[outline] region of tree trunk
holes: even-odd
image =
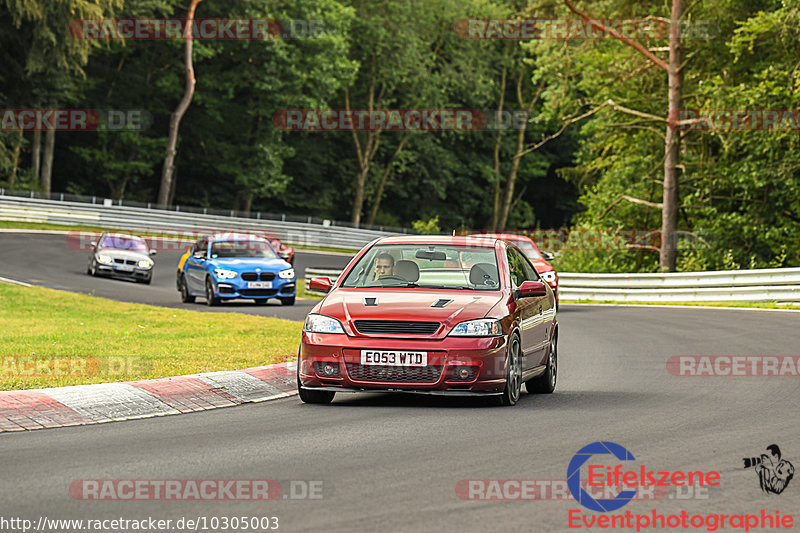
[[[666,135],[664,172],[662,220],[662,238],[660,254],[660,269],[664,272],[671,272],[676,270],[677,250],[676,234],[678,215],[678,169],[680,153],[679,141],[680,135],[679,124],[682,90],[680,66],[681,61],[680,22],[682,11],[682,0],[673,0],[670,31],[668,75],[669,79],[668,99],[669,108]]]
[[[166,149],[158,200],[158,206],[166,208],[169,204],[169,200],[175,166],[174,166],[179,125],[182,118],[189,106],[193,95],[196,83],[192,60],[192,50],[193,46],[192,27],[196,8],[201,0],[192,0],[188,12],[184,34],[185,44],[185,91],[184,96],[171,116],[168,144]]]
[[[9,178],[8,187],[11,189],[13,189],[15,185],[16,179],[18,173],[21,145],[23,141],[23,134],[21,130],[19,132],[19,139],[15,145],[13,150],[12,163],[12,167]]]
[[[507,65],[504,64],[501,79],[500,95],[497,118],[497,131],[493,155],[493,171],[495,180],[493,194],[493,210],[492,219],[490,227],[491,230],[497,230],[500,216],[501,181],[500,166],[500,152],[502,141],[503,126],[502,115],[506,88],[507,70]]]
[[[672,271],[676,269],[677,252],[678,186],[678,174],[680,151],[679,141],[680,113],[682,86],[681,82],[682,74],[680,70],[681,54],[680,20],[682,15],[682,0],[673,0],[670,25],[669,52],[669,59],[666,63],[641,44],[606,27],[597,19],[592,19],[588,14],[577,9],[570,0],[563,0],[569,9],[580,16],[592,26],[606,32],[613,37],[637,50],[654,64],[666,71],[668,75],[668,111],[665,147],[661,242],[659,263],[661,271]],[[612,104],[615,109],[647,118],[653,118],[648,115]]]
[[[518,171],[523,154],[527,122],[527,120],[522,123],[518,132],[517,143],[517,149],[512,161],[512,166],[508,178],[506,186],[505,197],[503,202],[501,215],[498,222],[497,230],[505,230],[514,196],[515,182],[518,175]]]
[[[34,131],[32,151],[32,170],[34,187],[40,182],[41,156],[41,131],[39,130]]]
[[[111,198],[115,201],[122,201],[124,198],[125,189],[129,178],[124,178],[120,181],[113,182],[111,181],[108,182],[109,186],[109,191]]]
[[[359,165],[359,171],[356,182],[356,193],[353,200],[351,215],[351,221],[355,227],[359,227],[361,219],[361,211],[363,210],[365,186],[372,160],[378,148],[380,139],[380,130],[376,131],[369,131],[367,134],[367,141],[363,150],[356,131],[354,128],[353,133],[354,143],[356,148]],[[349,101],[347,107],[349,112]]]
[[[361,162],[361,168],[357,177],[356,190],[352,207],[351,221],[355,228],[360,227],[361,215],[361,211],[363,207],[364,191],[366,180],[369,170],[369,161],[365,162]]]
[[[41,184],[43,192],[48,195],[51,193],[51,183],[53,163],[55,138],[55,129],[47,129],[45,135],[44,159],[41,170]]]
[[[392,166],[395,160],[402,150],[408,138],[408,134],[404,134],[395,151],[389,161],[381,177],[374,201],[370,212],[367,219],[367,225],[373,225],[377,215],[382,198],[384,189],[392,170]]]
[[[363,208],[365,183],[369,174],[370,165],[379,146],[381,130],[367,131],[367,141],[363,149],[356,128],[352,128],[352,134],[359,165],[359,172],[356,181],[356,190],[351,210],[351,221],[354,227],[359,227],[361,219],[361,212]],[[383,95],[383,88],[376,97],[375,93],[376,73],[376,59],[373,54],[371,66],[371,76],[368,94],[368,110],[371,115],[376,101],[380,102]],[[349,88],[345,88],[345,107],[348,114],[351,108],[350,103]]]
[[[241,215],[246,217],[249,216],[251,211],[253,198],[253,194],[251,190],[243,189],[237,193],[235,201],[235,210],[239,212]]]
[[[177,175],[177,170],[175,169],[173,173],[167,205],[170,206],[174,204],[174,200],[176,193],[178,176]]]

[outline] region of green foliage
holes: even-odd
[[[442,232],[439,226],[439,217],[437,216],[426,221],[424,220],[417,220],[412,223],[412,227],[416,233],[421,234],[438,234]]]
[[[463,39],[453,30],[457,20],[472,17],[574,18],[560,0],[529,6],[522,2],[483,0],[232,0],[199,3],[197,18],[272,18],[322,21],[325,31],[317,37],[260,41],[195,41],[194,61],[197,81],[195,97],[181,124],[174,203],[292,213],[344,220],[350,217],[360,164],[352,132],[284,132],[271,121],[278,109],[344,109],[347,96],[352,109],[497,109],[502,95],[505,109],[519,109],[518,93],[525,104],[541,89],[523,140],[527,146],[559,130],[565,118],[598,109],[592,116],[569,126],[561,136],[521,159],[507,227],[520,230],[568,226],[574,231],[660,230],[663,169],[665,121],[634,116],[604,105],[608,100],[659,118],[667,112],[666,74],[631,48],[613,39],[585,40],[480,41]],[[71,38],[68,24],[75,19],[120,17],[185,18],[186,4],[173,0],[0,0],[0,108],[62,107],[147,110],[153,117],[152,128],[139,132],[58,133],[52,189],[152,202],[157,194],[170,115],[184,91],[183,41],[95,41]],[[686,131],[681,134],[679,270],[799,266],[800,255],[800,140],[795,129],[763,131]],[[498,147],[500,172],[495,172],[496,130],[471,132],[379,133],[364,188],[364,218],[378,202],[375,224],[409,226],[424,232],[485,228],[492,220],[495,184],[506,184],[517,145],[516,130],[503,131]],[[683,103],[684,109],[800,109],[800,5],[778,0],[708,0],[685,3],[687,22],[714,21],[711,38],[692,36],[682,43],[685,55]],[[558,269],[601,272],[656,271],[657,251],[621,245],[612,249],[564,248],[556,260]],[[17,187],[37,187],[31,176],[31,133],[0,131],[0,183],[7,185],[14,171]],[[576,3],[596,18],[668,17],[670,1],[599,0]],[[664,38],[641,41],[663,58]],[[505,93],[500,90],[503,70],[507,75]],[[363,149],[368,133],[356,134]]]

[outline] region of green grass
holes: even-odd
[[[0,390],[20,389],[154,378],[211,371],[238,369],[275,363],[295,357],[299,346],[302,324],[287,320],[229,313],[214,313],[163,308],[149,305],[125,303],[73,293],[37,287],[25,287],[0,283],[0,323],[3,327],[0,339]]]
[[[707,302],[620,302],[607,300],[605,301],[580,300],[559,300],[563,304],[589,304],[612,305],[658,305],[681,306],[705,306],[729,308],[752,308],[775,309],[800,309],[800,303],[779,304],[775,302],[715,302],[711,301]]]
[[[41,230],[70,231],[80,231],[100,233],[107,231],[115,231],[131,233],[140,236],[153,236],[165,238],[174,237],[178,237],[185,238],[185,234],[167,231],[138,231],[126,229],[121,229],[115,230],[110,228],[76,225],[64,225],[48,223],[10,221],[4,221],[0,220],[0,229],[18,229]],[[342,253],[351,255],[359,250],[345,248],[303,245],[290,245],[296,250],[320,251]],[[187,246],[196,239],[186,240]]]

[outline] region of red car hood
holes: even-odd
[[[531,262],[535,269],[536,269],[537,273],[541,273],[555,270],[551,264],[545,260],[535,260]]]
[[[338,319],[349,326],[353,320],[395,320],[434,321],[444,323],[446,331],[459,322],[484,317],[492,307],[501,300],[501,292],[460,291],[412,289],[346,289],[339,288],[327,296],[316,312]],[[442,307],[432,307],[438,300],[452,300]],[[366,298],[375,298],[375,305],[365,305]]]

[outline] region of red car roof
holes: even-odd
[[[475,236],[459,236],[437,235],[405,235],[401,236],[393,236],[381,238],[378,242],[382,244],[444,244],[470,246],[475,246],[478,240],[480,246],[493,247],[498,239],[494,238],[481,239],[481,235]]]

